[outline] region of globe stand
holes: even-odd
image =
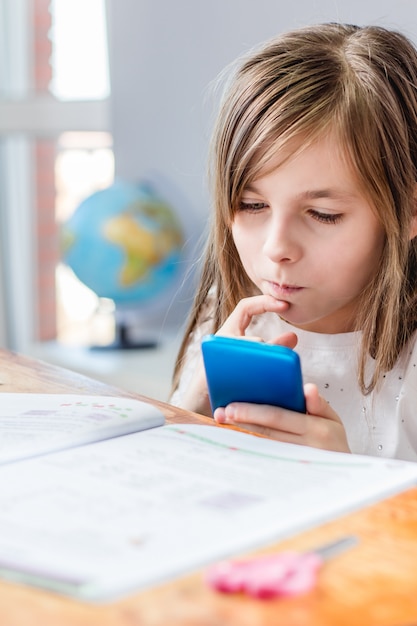
[[[129,326],[124,322],[117,320],[115,326],[115,339],[112,343],[103,345],[96,345],[90,346],[90,350],[116,350],[139,349],[149,349],[157,347],[157,341],[152,339],[136,340],[132,340],[129,336]]]

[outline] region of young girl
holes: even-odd
[[[216,333],[293,347],[300,354],[304,380],[307,414],[300,414],[272,406],[237,403],[216,410],[214,417],[219,424],[231,424],[283,441],[342,451],[417,460],[417,51],[403,35],[383,28],[333,24],[311,26],[280,36],[241,61],[228,85],[215,128],[213,147],[214,216],[199,287],[177,361],[171,403],[211,416],[200,346],[202,335]]]

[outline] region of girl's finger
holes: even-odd
[[[284,346],[289,348],[294,349],[297,344],[298,339],[296,334],[292,332],[286,332],[270,341],[266,342],[269,343],[267,344]]]
[[[304,435],[306,428],[306,416],[289,410],[269,405],[233,402],[225,407],[215,411],[214,417],[217,422],[227,424],[233,424],[245,428],[245,426],[257,427],[256,431],[264,435],[263,429],[291,433],[295,435]]]
[[[310,383],[304,384],[304,391],[306,402],[307,413],[316,416],[320,416],[337,422],[341,424],[342,423],[339,417],[326,400],[319,394],[317,386]]]
[[[225,323],[218,332],[217,334],[239,336],[243,336],[252,319],[253,316],[269,312],[281,313],[288,309],[288,303],[276,299],[268,295],[260,295],[242,299],[238,304]]]

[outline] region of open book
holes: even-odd
[[[0,465],[6,463],[63,449],[70,448],[163,425],[165,417],[157,408],[150,404],[136,400],[122,397],[46,394],[7,393],[0,395]]]
[[[0,576],[50,589],[87,601],[106,601],[202,568],[220,559],[238,555],[286,537],[398,492],[417,483],[417,464],[322,451],[306,447],[280,443],[224,428],[193,425],[161,425],[164,417],[152,405],[123,398],[0,394],[1,434],[9,440],[10,453],[1,447]],[[21,447],[19,432],[28,435]]]

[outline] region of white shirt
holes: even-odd
[[[363,395],[357,382],[357,367],[361,333],[325,334],[303,331],[288,324],[273,313],[267,313],[253,318],[245,334],[259,337],[267,341],[287,331],[295,332],[298,337],[298,343],[295,349],[300,356],[304,382],[311,382],[317,385],[320,393],[338,414],[343,422],[347,435],[349,446],[353,453],[417,461],[417,330],[392,371],[385,374],[380,386],[367,396]],[[200,356],[201,337],[210,332],[210,321],[200,324],[193,335],[185,357],[185,362],[178,388],[169,402],[180,407],[182,396],[190,381]],[[375,362],[369,357],[366,371],[371,373]]]

